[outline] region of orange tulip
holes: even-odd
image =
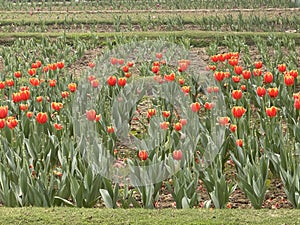
[[[45,124],[47,122],[48,118],[47,113],[43,112],[39,112],[36,117],[36,121],[41,124]]]
[[[246,111],[246,109],[244,107],[240,106],[234,106],[232,109],[232,113],[234,117],[239,118],[243,116]]]

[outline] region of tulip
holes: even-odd
[[[139,150],[138,156],[140,159],[144,161],[147,160],[148,156],[148,154],[146,150],[141,150],[140,152]]]
[[[274,106],[273,106],[269,108],[266,108],[266,114],[270,117],[275,117],[277,112],[277,108]]]
[[[159,72],[160,68],[159,66],[153,66],[151,70],[153,73],[157,74]]]
[[[230,118],[228,117],[219,117],[218,120],[219,124],[222,125],[228,125],[230,120]]]
[[[43,99],[43,97],[41,96],[37,96],[36,99],[37,102],[41,102]]]
[[[286,71],[286,64],[279,64],[277,68],[278,68],[278,71],[283,73],[284,72]]]
[[[71,92],[75,92],[77,89],[77,84],[75,83],[70,83],[69,85],[68,83],[68,87],[70,91]]]
[[[278,95],[278,88],[276,87],[272,88],[268,88],[268,93],[271,98],[276,98]]]
[[[218,62],[219,59],[217,55],[214,55],[210,57],[211,61],[216,62]]]
[[[251,72],[248,70],[243,70],[242,73],[243,78],[247,80],[251,78]]]
[[[155,115],[156,113],[156,109],[148,109],[147,114],[148,119],[149,118]]]
[[[54,123],[54,128],[57,130],[62,130],[62,124]]]
[[[294,105],[295,109],[300,110],[300,99],[299,98],[295,98],[294,101]]]
[[[64,68],[64,62],[60,61],[62,62],[57,62],[57,68],[60,69]]]
[[[129,70],[129,66],[123,66],[122,68],[123,72],[128,72]]]
[[[196,103],[192,103],[191,106],[191,110],[194,112],[198,112],[200,110],[201,106],[199,102],[194,102]]]
[[[30,78],[29,80],[31,85],[34,86],[38,86],[40,84],[40,80],[37,78]]]
[[[236,101],[237,100],[242,98],[242,91],[240,90],[233,90],[232,93],[232,99],[233,97]]]
[[[295,78],[295,80],[298,76],[298,71],[296,70],[293,70],[289,71],[289,74]]]
[[[5,87],[5,82],[4,81],[0,81],[0,89],[4,89]]]
[[[88,65],[90,68],[94,68],[95,67],[95,63],[93,62],[89,62]]]
[[[238,64],[238,59],[236,58],[232,58],[228,59],[228,61],[229,65],[233,66],[237,66]]]
[[[163,117],[168,118],[170,115],[170,111],[162,111],[162,113]]]
[[[3,119],[7,117],[8,113],[8,106],[0,106],[0,119]]]
[[[36,117],[36,121],[41,124],[45,124],[47,122],[48,118],[47,113],[43,112],[39,112]]]
[[[28,73],[31,77],[32,76],[36,74],[36,69],[34,68],[30,68],[32,69],[28,69]]]
[[[190,91],[190,86],[183,86],[182,89],[183,93],[188,94]]]
[[[240,106],[234,106],[232,109],[232,113],[234,117],[239,118],[243,116],[246,111],[246,109],[244,107]]]
[[[27,118],[29,118],[29,119],[33,116],[33,112],[30,111],[26,113]]]
[[[164,80],[169,81],[174,81],[175,77],[175,75],[176,74],[172,73],[168,75],[164,75]]]
[[[107,132],[110,133],[114,133],[114,127],[110,126],[107,126]]]
[[[204,107],[205,109],[210,110],[214,107],[214,103],[212,102],[213,103],[205,102]]]
[[[230,130],[231,132],[235,132],[237,128],[237,125],[233,124],[230,124]]]
[[[63,98],[67,98],[69,94],[69,92],[65,91],[61,92],[62,99]]]
[[[20,104],[19,107],[21,111],[25,111],[28,110],[28,106],[29,108],[28,104]]]
[[[178,122],[174,124],[174,128],[176,131],[180,131],[182,128],[182,124],[179,122]]]
[[[259,87],[261,86],[257,87],[257,88],[256,92],[259,97],[263,97],[266,93],[266,89],[263,87]]]
[[[116,76],[109,76],[107,80],[107,84],[110,86],[115,86],[117,81],[117,80]]]
[[[124,87],[126,84],[126,78],[124,77],[118,79],[118,84],[120,87]]]
[[[256,69],[258,69],[262,68],[262,64],[263,66],[262,61],[258,61],[254,63]]]
[[[182,159],[182,151],[180,150],[175,150],[175,152],[174,150],[172,154],[175,161],[176,159],[178,161]]]
[[[253,75],[256,76],[261,76],[262,74],[262,73],[261,69],[253,69]]]
[[[21,73],[20,71],[16,71],[14,74],[14,75],[16,78],[20,78],[22,74]]]
[[[163,121],[165,122],[160,123],[160,128],[164,130],[168,129],[169,125],[169,122]]]
[[[6,85],[10,87],[14,86],[14,80],[13,79],[9,79],[7,80],[6,81]]]
[[[4,119],[0,119],[0,129],[3,129],[4,128],[6,124],[6,120]]]
[[[51,105],[52,109],[57,110],[55,111],[60,111],[61,108],[63,108],[63,104],[61,103],[56,102],[52,102]]]
[[[240,82],[240,76],[232,76],[232,78],[233,82],[238,83]]]
[[[234,70],[237,75],[243,74],[242,73],[243,69],[242,66],[234,66]]]
[[[187,124],[187,119],[180,119],[179,122],[180,123],[184,126]]]
[[[236,145],[240,147],[244,146],[243,145],[243,140],[241,139],[237,139],[236,141]]]
[[[56,85],[56,83],[57,81],[53,79],[54,80],[49,80],[49,86],[51,87],[55,87]]]
[[[163,53],[156,53],[155,55],[157,59],[161,59],[163,55],[161,54]]]
[[[291,74],[286,74],[284,77],[284,81],[287,87],[288,86],[293,86],[294,84],[294,78],[295,80],[294,76],[290,75]]]
[[[224,72],[220,71],[216,71],[214,74],[215,79],[220,82],[225,78]]]
[[[18,121],[13,117],[8,117],[6,123],[6,124],[9,129],[13,129],[18,125]]]
[[[93,109],[86,111],[86,116],[89,121],[94,121],[96,118],[96,111]]]
[[[273,79],[273,77],[272,73],[268,72],[265,72],[264,75],[264,81],[267,83],[272,83]]]

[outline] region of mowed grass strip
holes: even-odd
[[[117,209],[113,210],[109,209],[91,209],[67,208],[63,207],[57,208],[33,208],[29,207],[19,208],[12,208],[0,207],[0,224],[84,224],[153,224],[219,224],[275,224],[300,224],[299,210],[255,210],[245,209],[241,210],[235,209],[216,210],[202,209],[194,209],[182,210],[170,209],[156,210],[134,209]]]
[[[290,33],[274,32],[270,33],[260,32],[224,32],[202,31],[196,31],[192,30],[190,31],[178,31],[150,32],[121,32],[91,33],[63,33],[59,32],[35,33],[26,32],[10,33],[0,33],[0,44],[8,44],[16,39],[21,38],[31,38],[40,39],[44,37],[56,38],[64,36],[68,39],[88,39],[97,37],[99,44],[105,44],[106,39],[109,38],[113,40],[117,37],[123,37],[130,38],[134,37],[143,40],[146,38],[149,39],[155,39],[164,37],[168,37],[177,39],[185,38],[189,38],[192,46],[197,47],[206,47],[213,40],[223,41],[225,36],[237,36],[245,39],[246,43],[250,45],[253,44],[253,37],[259,37],[267,39],[272,35],[278,38],[288,37],[295,40],[295,45],[300,45],[300,33]]]

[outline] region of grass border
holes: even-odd
[[[137,37],[141,39],[153,39],[161,37],[171,37],[176,39],[183,38],[189,38],[193,47],[207,47],[212,40],[223,41],[225,36],[237,36],[245,39],[246,43],[253,46],[253,37],[259,37],[265,39],[269,38],[271,34],[272,35],[278,38],[288,37],[295,40],[296,45],[300,45],[300,33],[292,33],[272,32],[268,33],[262,32],[224,32],[202,31],[196,31],[192,30],[190,31],[183,31],[161,32],[116,32],[94,33],[51,33],[47,32],[45,33],[31,33],[27,32],[13,33],[0,33],[0,44],[8,44],[19,38],[28,38],[42,39],[43,37],[56,38],[64,36],[69,40],[76,39],[88,39],[97,37],[100,43],[98,43],[104,45],[107,38],[115,39],[114,38],[123,36],[128,38],[129,37]]]

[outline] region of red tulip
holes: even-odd
[[[29,107],[28,104],[20,104],[19,107],[21,111],[25,111],[28,110]]]
[[[284,77],[284,81],[287,87],[288,86],[293,86],[294,84],[294,78],[295,80],[294,76],[290,75],[291,74],[286,74]]]
[[[268,93],[271,98],[276,98],[278,95],[278,88],[276,87],[272,88],[268,88]]]
[[[32,76],[36,74],[36,69],[34,68],[30,68],[32,69],[28,69],[28,73],[31,77]]]
[[[163,121],[165,122],[160,123],[160,128],[164,130],[168,129],[169,125],[169,122]]]
[[[42,102],[43,98],[42,96],[37,96],[36,99],[37,102]]]
[[[77,84],[75,83],[70,83],[69,85],[68,83],[68,87],[70,91],[71,92],[75,92],[77,89]]]
[[[157,74],[159,72],[160,68],[159,66],[153,66],[151,70],[152,70],[153,73]]]
[[[289,74],[295,78],[295,80],[298,76],[298,71],[296,70],[293,70],[289,71]]]
[[[97,80],[93,80],[92,79],[91,84],[93,88],[97,88],[99,85],[99,81]]]
[[[139,150],[138,156],[140,159],[144,161],[147,160],[148,156],[148,154],[146,150],[141,150],[140,152]]]
[[[218,120],[219,124],[222,125],[228,125],[230,120],[230,118],[228,117],[219,117]]]
[[[120,87],[124,87],[126,85],[127,79],[124,77],[122,77],[118,79],[118,84]]]
[[[214,107],[214,103],[213,102],[209,103],[210,102],[205,102],[204,107],[205,109],[210,110]]]
[[[242,91],[240,90],[233,90],[232,93],[232,99],[233,97],[236,101],[237,100],[242,98]]]
[[[162,113],[163,117],[168,118],[170,115],[170,111],[162,111]]]
[[[64,62],[60,61],[62,62],[57,62],[57,67],[60,69],[64,68]]]
[[[29,118],[29,119],[33,116],[33,112],[29,111],[26,113],[27,118]]]
[[[262,73],[261,69],[253,69],[253,75],[256,76],[261,76],[262,74]]]
[[[300,98],[295,98],[294,101],[294,105],[295,109],[300,110]]]
[[[6,85],[10,87],[14,86],[14,80],[12,79],[7,79],[6,81]]]
[[[93,109],[86,111],[86,116],[89,121],[94,121],[96,118],[96,111]]]
[[[134,62],[132,61],[131,61],[127,63],[128,68],[129,67],[133,67],[134,66]]]
[[[179,122],[180,123],[184,126],[187,124],[187,119],[180,119]]]
[[[244,146],[243,145],[243,140],[241,139],[237,139],[236,141],[236,145],[240,147]]]
[[[268,72],[265,72],[264,75],[264,81],[267,83],[272,83],[273,79],[273,77],[272,73]]]
[[[129,72],[128,72],[123,75],[127,78],[130,78],[131,77],[131,73]]]
[[[55,71],[57,68],[57,64],[55,63],[51,64],[49,64],[48,67],[50,70]]]
[[[163,55],[161,54],[163,53],[157,53],[155,54],[157,59],[161,59]]]
[[[22,101],[22,98],[20,92],[16,92],[18,93],[13,93],[12,96],[13,102],[16,103]]]
[[[156,113],[156,109],[148,109],[147,114],[148,119],[149,118],[155,115]]]
[[[221,81],[225,78],[224,72],[220,71],[216,71],[214,74],[215,79],[220,82]]]
[[[108,85],[111,86],[115,86],[117,81],[117,80],[116,76],[109,76],[107,80]]]
[[[57,130],[62,130],[63,126],[62,128],[62,124],[54,123],[54,128]]]
[[[233,124],[230,124],[230,130],[231,132],[235,132],[237,128],[237,125]]]
[[[241,89],[242,91],[246,91],[247,89],[246,85],[241,85]]]
[[[107,132],[110,133],[114,133],[114,127],[110,126],[107,126]]]
[[[275,117],[277,112],[277,108],[274,106],[273,106],[269,108],[266,108],[266,114],[270,117]]]
[[[263,66],[262,61],[258,61],[254,63],[256,69],[258,69],[262,68],[262,64]]]
[[[95,67],[95,63],[93,62],[89,62],[88,65],[90,68],[94,68]]]
[[[4,81],[0,81],[0,89],[4,89],[5,87],[5,82]]]
[[[51,80],[50,78],[49,83],[50,88],[51,87],[55,87],[56,86],[56,82],[57,82],[55,79]]]
[[[258,96],[261,97],[263,97],[266,93],[266,89],[263,87],[259,87],[261,86],[257,87],[257,91],[256,91]]]
[[[6,123],[6,124],[9,129],[14,129],[18,124],[18,120],[17,122],[16,118],[12,117],[8,117]]]
[[[3,129],[4,128],[6,124],[6,120],[4,119],[0,119],[0,129]]]
[[[182,151],[180,150],[174,150],[172,154],[175,161],[176,160],[178,161],[182,159]]]
[[[248,70],[243,70],[242,73],[243,78],[247,80],[251,78],[251,72]]]
[[[45,124],[47,122],[48,118],[47,113],[43,112],[39,112],[36,117],[36,121],[41,124]]]
[[[277,68],[278,68],[278,71],[283,73],[284,72],[286,71],[286,64],[279,64]]]
[[[243,74],[242,73],[243,69],[242,66],[234,66],[234,70],[237,75]]]
[[[196,103],[192,103],[191,106],[191,110],[194,112],[198,112],[200,110],[201,106],[199,102],[194,102]]]
[[[56,102],[52,102],[51,105],[52,109],[57,110],[55,111],[60,111],[61,108],[63,108],[63,104],[61,103]]]
[[[14,75],[16,78],[20,78],[22,74],[21,73],[20,71],[16,71],[14,74]]]
[[[123,66],[122,68],[123,72],[128,72],[129,70],[129,66]]]
[[[178,122],[174,124],[174,128],[176,131],[180,131],[182,128],[182,124],[179,122]]]
[[[232,76],[232,78],[233,82],[238,83],[240,82],[240,76]]]
[[[185,92],[183,93],[188,94],[190,91],[190,86],[183,86],[182,88],[182,92]]]
[[[112,65],[116,65],[118,63],[118,59],[113,57],[110,59],[110,61]]]
[[[0,106],[0,119],[3,119],[7,117],[8,113],[8,106]]]
[[[234,117],[239,118],[243,116],[246,111],[246,109],[244,107],[240,106],[234,106],[232,109],[232,113]]]
[[[228,59],[228,61],[229,65],[233,66],[237,66],[238,64],[238,59],[236,58],[232,58]]]
[[[176,74],[172,73],[168,75],[164,75],[164,80],[169,81],[174,81],[175,77],[175,75]]]
[[[69,92],[65,91],[61,92],[62,99],[63,98],[67,98],[69,94]]]

